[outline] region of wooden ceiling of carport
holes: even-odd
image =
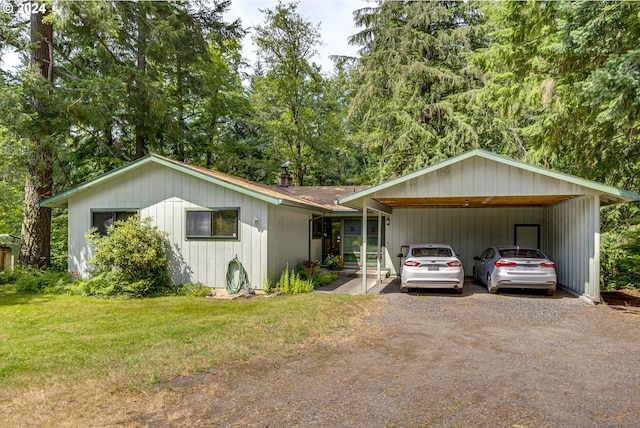
[[[509,207],[541,207],[555,204],[575,197],[580,195],[535,195],[527,196],[520,195],[518,196],[492,196],[446,197],[392,198],[373,198],[377,201],[392,208],[486,208]]]

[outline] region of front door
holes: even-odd
[[[343,251],[343,259],[347,264],[360,265],[362,238],[362,219],[344,219],[344,226]],[[367,219],[367,264],[371,266],[375,266],[377,262],[378,246],[378,218]],[[382,220],[382,242],[384,242],[384,217]]]
[[[325,218],[323,226],[323,234],[322,257],[323,262],[329,255],[340,256],[341,254],[341,219],[329,218]]]

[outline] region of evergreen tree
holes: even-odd
[[[303,18],[297,11],[297,4],[284,5],[280,4],[273,10],[265,9],[265,24],[256,27],[255,42],[258,48],[258,54],[265,68],[264,75],[253,77],[251,99],[255,114],[262,125],[262,130],[270,137],[271,159],[279,159],[279,163],[290,161],[294,164],[291,171],[296,185],[335,183],[340,177],[330,177],[323,172],[334,170],[339,160],[337,156],[344,140],[340,130],[340,120],[341,108],[338,97],[328,80],[322,76],[320,68],[310,61],[320,40],[319,30]]]
[[[494,120],[487,120],[485,106],[473,105],[475,98],[472,91],[483,86],[482,76],[469,66],[466,54],[486,45],[482,29],[483,17],[475,7],[467,2],[449,1],[384,1],[376,7],[363,9],[356,13],[356,23],[364,29],[352,37],[351,43],[361,45],[361,57],[351,112],[362,124],[361,138],[365,149],[377,158],[377,179],[381,180],[417,169],[475,147],[487,147],[496,151],[511,151],[508,139]]]

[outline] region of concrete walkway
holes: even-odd
[[[332,293],[339,294],[360,295],[364,294],[363,280],[361,276],[351,275],[342,277],[335,281],[314,291],[318,293]],[[394,277],[382,278],[382,281],[378,285],[375,273],[367,276],[367,294],[380,294],[382,291],[394,286],[394,281],[398,282],[399,278]],[[399,286],[397,286],[398,290],[399,293]]]

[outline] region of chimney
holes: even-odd
[[[289,187],[293,185],[293,181],[292,177],[288,172],[287,168],[294,164],[293,163],[289,161],[288,161],[281,165],[282,170],[279,179],[278,187]]]

